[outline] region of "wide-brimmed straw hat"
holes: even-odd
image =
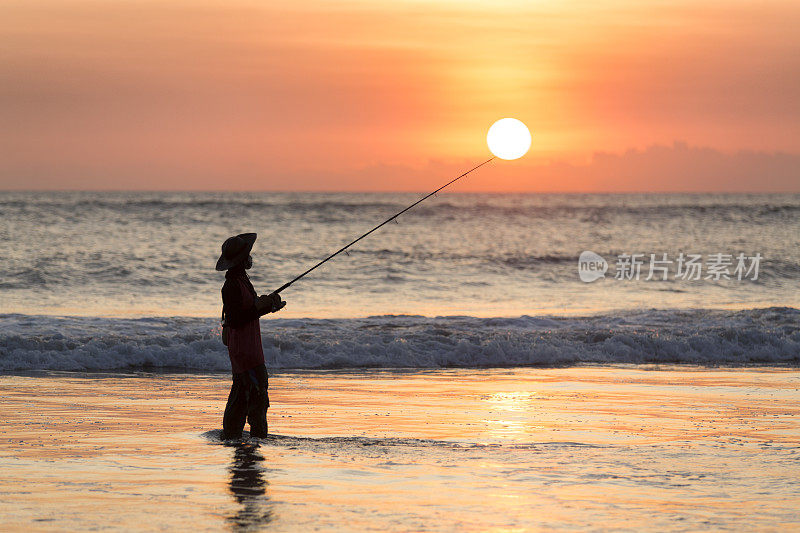
[[[227,239],[222,245],[222,253],[217,262],[216,267],[216,271],[225,271],[237,265],[246,259],[249,255],[257,237],[257,233],[243,233]]]

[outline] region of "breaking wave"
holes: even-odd
[[[584,364],[681,364],[719,366],[769,365],[800,366],[800,310],[792,308],[768,308],[737,311],[705,310],[647,310],[580,317],[542,317],[522,316],[514,318],[438,317],[394,315],[352,319],[275,319],[262,321],[262,339],[269,369],[318,369],[565,366]],[[0,371],[55,370],[183,370],[195,372],[221,372],[230,370],[227,351],[220,341],[215,319],[179,317],[132,319],[89,317],[64,317],[0,314]]]

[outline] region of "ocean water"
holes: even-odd
[[[280,368],[306,368],[562,365],[589,363],[797,364],[800,353],[800,195],[577,195],[441,194],[424,202],[283,292],[288,305],[279,315],[261,321],[270,365]],[[223,239],[238,232],[258,232],[251,277],[259,293],[269,292],[421,196],[417,194],[259,193],[0,192],[0,370],[59,369],[177,368],[224,370],[227,357],[216,336],[223,274],[213,270]],[[593,251],[609,263],[605,277],[589,283],[580,280],[578,258],[582,252]],[[700,279],[684,279],[677,270],[679,254],[700,256]],[[624,255],[641,254],[641,275],[618,276]],[[668,268],[648,280],[652,254]],[[711,264],[722,253],[721,273],[716,277]],[[745,269],[736,271],[738,254],[742,254]]]
[[[800,527],[798,371],[800,364],[800,195],[442,195],[414,209],[284,292],[288,305],[280,314],[262,319],[262,336],[270,378],[269,438],[221,442],[219,430],[230,380],[230,363],[218,334],[222,274],[213,270],[222,240],[238,232],[258,231],[251,278],[259,291],[267,293],[419,197],[411,194],[0,193],[0,413],[0,523],[13,530],[158,529],[192,530],[463,531],[563,529],[625,531],[768,530]],[[701,259],[700,279],[683,279],[677,263],[648,281],[650,256],[677,260],[681,253]],[[578,259],[591,251],[584,278],[607,262],[605,278],[582,282]],[[642,253],[639,279],[625,268],[624,257]]]
[[[800,528],[800,379],[795,369],[663,367],[659,368],[606,366],[589,368],[441,369],[426,371],[375,370],[336,372],[300,371],[276,373],[271,378],[270,438],[220,442],[218,429],[231,377],[223,374],[108,373],[38,372],[33,375],[0,375],[2,426],[0,430],[0,518],[5,530],[70,531],[109,529],[132,531],[529,531],[552,530],[631,531],[781,531]]]

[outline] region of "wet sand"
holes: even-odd
[[[553,528],[665,530],[784,529],[800,525],[800,374],[797,370],[610,367],[577,367],[561,369],[528,369],[280,373],[271,377],[270,439],[222,444],[217,438],[230,380],[228,375],[44,373],[0,376],[0,469],[0,521],[7,530],[153,529],[388,530],[501,530]]]

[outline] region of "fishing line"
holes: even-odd
[[[492,161],[495,157],[494,156],[448,182],[429,194],[395,214],[359,237],[343,247],[326,257],[315,265],[274,291],[274,293],[279,293],[317,268],[340,253],[345,252],[350,247],[391,221],[397,222],[397,217],[401,215],[430,197],[435,195],[440,191],[476,170]]]

